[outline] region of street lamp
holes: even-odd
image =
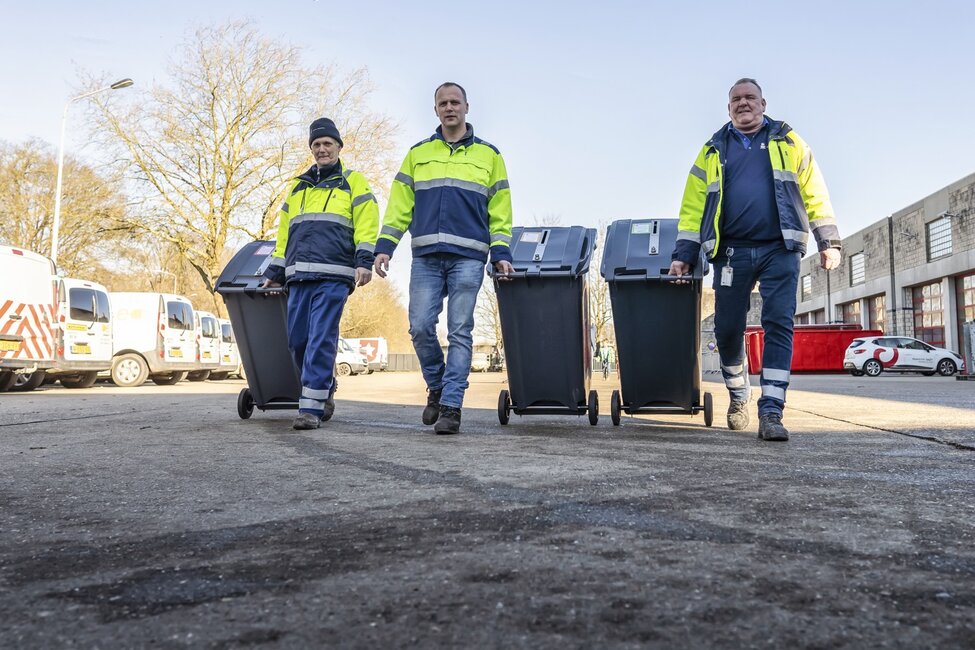
[[[151,272],[169,275],[173,277],[174,284],[173,285],[173,293],[176,294],[177,292],[177,276],[175,273],[160,269],[155,269]]]
[[[73,102],[104,91],[125,88],[134,84],[133,80],[129,78],[124,78],[108,86],[85,93],[72,98],[65,104],[62,121],[58,161],[54,213],[52,230],[51,259],[56,263],[58,248],[58,242],[63,166],[65,132],[68,109]]]

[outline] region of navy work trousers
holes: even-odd
[[[288,336],[289,348],[300,373],[302,388],[299,404],[299,412],[307,412],[322,418],[324,412],[324,403],[334,392],[334,367],[337,350],[340,319],[351,288],[347,283],[339,280],[322,280],[290,283],[288,298]]]

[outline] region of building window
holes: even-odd
[[[964,336],[964,323],[975,321],[975,272],[955,279],[959,337]]]
[[[795,317],[795,325],[808,325],[810,320],[810,313],[805,313],[803,314],[797,314]]]
[[[928,253],[927,257],[929,261],[953,254],[952,253],[951,220],[943,217],[939,219],[926,224]]]
[[[861,313],[860,300],[838,305],[841,322],[847,324],[861,324]]]
[[[807,274],[801,277],[801,300],[804,301],[808,300],[812,296],[811,274]]]
[[[850,256],[850,286],[861,284],[865,281],[865,261],[863,251]]]
[[[884,294],[868,298],[868,329],[879,330],[886,333],[886,320],[885,295]]]
[[[825,310],[821,309],[815,311],[810,314],[810,324],[826,324],[826,319]]]
[[[914,310],[914,336],[919,339],[934,346],[943,347],[945,338],[943,300],[942,299],[942,285],[940,281],[912,289],[912,299]]]

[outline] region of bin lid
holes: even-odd
[[[516,273],[524,273],[530,275],[545,275],[580,276],[587,273],[595,245],[596,229],[579,226],[540,226],[536,227],[513,227],[511,242],[512,264]],[[489,274],[494,275],[494,267],[489,264]]]
[[[669,275],[672,254],[676,245],[678,229],[678,219],[624,219],[612,222],[607,231],[600,272],[607,281],[623,279],[659,279]],[[702,253],[699,263],[694,265],[691,278],[699,280],[707,273],[708,265]]]
[[[266,241],[258,240],[247,244],[238,251],[223,270],[217,280],[215,290],[222,295],[228,293],[247,291],[252,291],[264,282],[263,274],[269,264],[276,245],[274,241]]]

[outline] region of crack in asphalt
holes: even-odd
[[[963,451],[975,451],[975,446],[965,444],[943,439],[933,436],[918,434],[861,423],[851,420],[840,418],[802,409],[796,408],[789,406],[789,410],[803,413],[825,419],[869,429],[903,436],[925,441],[932,442]]]

